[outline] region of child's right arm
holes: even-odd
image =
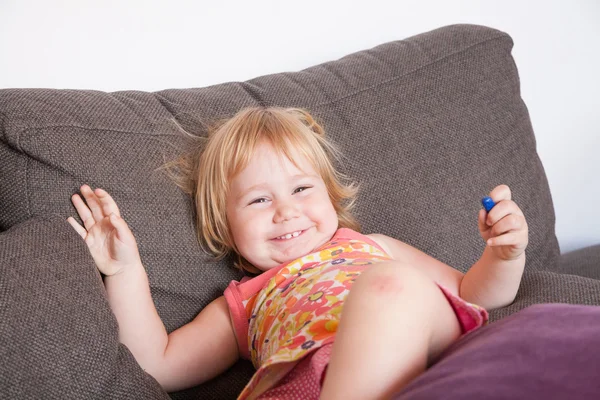
[[[105,284],[108,299],[119,325],[119,340],[127,346],[143,369],[150,374],[168,391],[174,391],[194,386],[215,377],[233,365],[239,357],[238,348],[227,305],[224,297],[217,298],[190,322],[168,335],[152,301],[147,276],[139,256],[136,241],[126,223],[120,216],[116,204],[107,192],[100,189],[93,191],[85,184],[80,189],[88,205],[76,194],[71,198],[84,224],[85,229],[71,217],[67,220],[84,239],[99,270],[106,275]]]

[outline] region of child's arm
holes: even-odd
[[[480,210],[478,221],[480,233],[486,243],[486,247],[481,257],[469,270],[465,275],[460,286],[460,296],[466,300],[490,309],[498,308],[510,304],[516,296],[521,281],[526,259],[525,252],[528,242],[528,226],[523,212],[511,198],[511,192],[509,187],[505,185],[499,185],[491,191],[490,196],[496,204],[490,211]]]
[[[72,217],[67,220],[84,239],[99,270],[106,275],[105,282],[108,300],[119,324],[119,340],[127,346],[143,369],[153,376],[168,392],[193,386],[212,378],[229,368],[239,357],[235,336],[224,297],[220,297],[210,304],[191,322],[168,335],[157,313],[150,293],[147,275],[141,263],[135,239],[124,220],[120,216],[116,204],[106,192],[100,189],[93,191],[85,185],[80,189],[88,205],[76,194],[72,200],[86,228],[80,226]]]
[[[105,284],[110,304],[119,324],[119,340],[127,346],[143,369],[157,380],[166,391],[175,391],[198,385],[219,375],[233,365],[239,357],[235,334],[231,322],[227,304],[223,296],[213,301],[200,312],[192,321],[167,335],[165,328],[157,313],[151,297],[146,273],[141,265],[127,272],[106,277]]]

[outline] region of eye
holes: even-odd
[[[297,188],[296,188],[293,193],[298,193],[306,190],[310,188],[310,186],[302,186]]]
[[[253,204],[257,204],[264,203],[268,200],[265,198],[259,198],[257,199],[256,199],[250,202],[249,205]]]

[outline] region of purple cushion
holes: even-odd
[[[450,347],[439,361],[396,396],[395,400],[406,399],[462,399],[600,399],[600,307],[562,304],[541,304],[529,307],[498,322],[489,325],[467,335]]]

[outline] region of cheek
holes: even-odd
[[[227,212],[228,223],[229,227],[232,238],[238,250],[242,244],[243,245],[244,238],[246,235],[244,228],[246,226],[243,214],[238,212]]]
[[[261,218],[261,213],[253,212],[251,213],[240,213],[236,214],[235,221],[230,222],[233,238],[239,250],[243,250],[241,249],[252,247],[252,242],[257,240],[261,235],[264,225],[263,218]]]
[[[323,222],[328,221],[330,222],[334,220],[337,225],[337,214],[333,205],[327,195],[323,195],[315,198],[307,208],[307,212],[313,216],[318,218],[322,220]]]

